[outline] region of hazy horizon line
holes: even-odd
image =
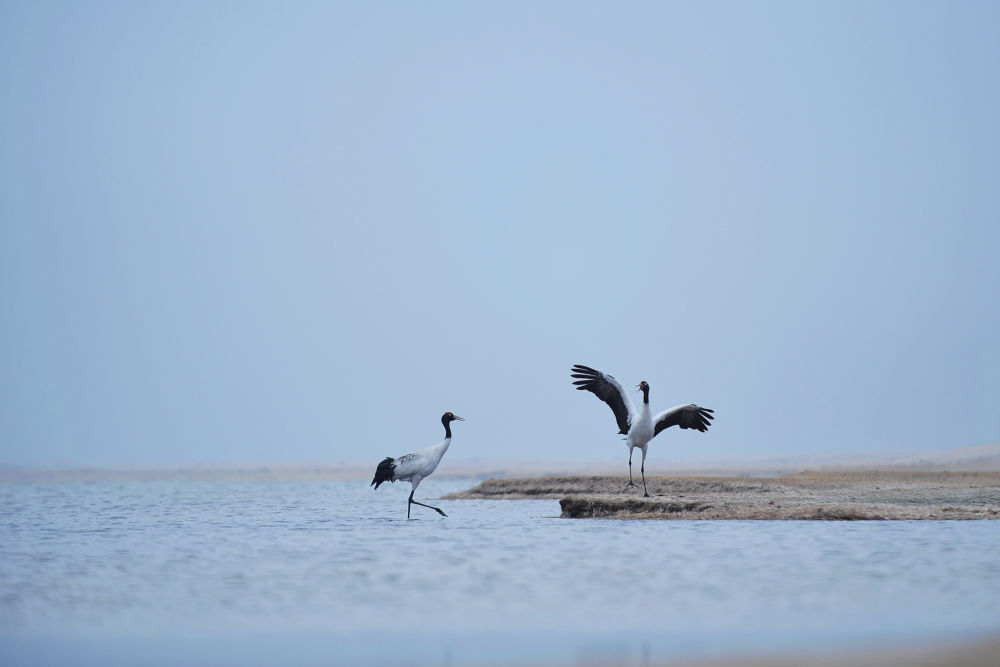
[[[649,475],[780,475],[811,470],[851,470],[881,468],[900,470],[944,470],[986,472],[1000,471],[1000,442],[942,450],[922,451],[766,456],[726,459],[722,457],[677,458],[646,466]],[[76,463],[26,464],[0,463],[0,481],[104,481],[192,479],[196,480],[357,480],[366,478],[375,466],[369,461],[326,461],[318,462],[168,463],[162,464],[80,464]],[[457,456],[443,462],[437,473],[440,478],[469,477],[473,478],[597,474],[624,474],[625,467],[606,459],[567,462],[550,460],[496,459]]]

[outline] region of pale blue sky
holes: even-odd
[[[580,362],[615,374],[627,387],[649,380],[654,410],[692,401],[716,409],[717,422],[706,435],[672,429],[651,444],[649,469],[686,459],[938,449],[1000,440],[1000,5],[994,2],[505,2],[499,3],[2,2],[0,21],[0,463],[127,464],[376,461],[436,443],[445,409],[463,416],[450,457],[625,463],[610,409],[570,385],[569,366]]]

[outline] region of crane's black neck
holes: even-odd
[[[643,403],[648,406],[649,403],[649,389],[648,385],[645,385],[640,388],[643,394]]]
[[[451,420],[446,416],[442,418],[442,422],[444,426],[445,430],[446,439],[452,438],[452,433],[450,427]]]

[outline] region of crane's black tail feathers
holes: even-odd
[[[383,483],[387,481],[394,482],[395,480],[394,470],[395,466],[395,460],[391,457],[387,457],[378,464],[373,480],[369,486],[374,486],[376,490]]]

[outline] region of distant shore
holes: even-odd
[[[666,476],[646,477],[651,498],[643,498],[640,480],[638,489],[625,487],[628,478],[608,475],[543,477],[487,480],[469,490],[447,495],[448,499],[475,498],[483,499],[542,498],[559,499],[564,518],[744,520],[907,520],[1000,519],[1000,472],[900,471],[864,471],[804,472],[780,477]]]
[[[0,482],[221,481],[370,481],[378,461],[388,452],[381,451],[364,461],[268,461],[232,463],[211,462],[150,465],[108,464],[87,465],[69,462],[50,464],[21,464],[0,461]],[[805,471],[863,473],[870,470],[882,470],[897,473],[924,472],[1000,472],[1000,442],[939,450],[918,452],[876,452],[861,454],[806,455],[733,459],[676,461],[667,467],[656,469],[660,475],[682,477],[782,477]],[[444,460],[435,474],[435,479],[473,478],[480,480],[499,478],[534,478],[560,476],[618,476],[623,468],[621,461],[510,460],[463,456],[457,452]]]
[[[925,644],[918,642],[912,642],[906,645],[872,646],[865,648],[831,650],[791,654],[759,654],[700,660],[685,660],[663,663],[662,667],[868,667],[872,666],[885,667],[982,667],[996,664],[996,657],[1000,651],[1000,636],[993,635],[984,637],[970,638],[965,641],[949,641]]]

